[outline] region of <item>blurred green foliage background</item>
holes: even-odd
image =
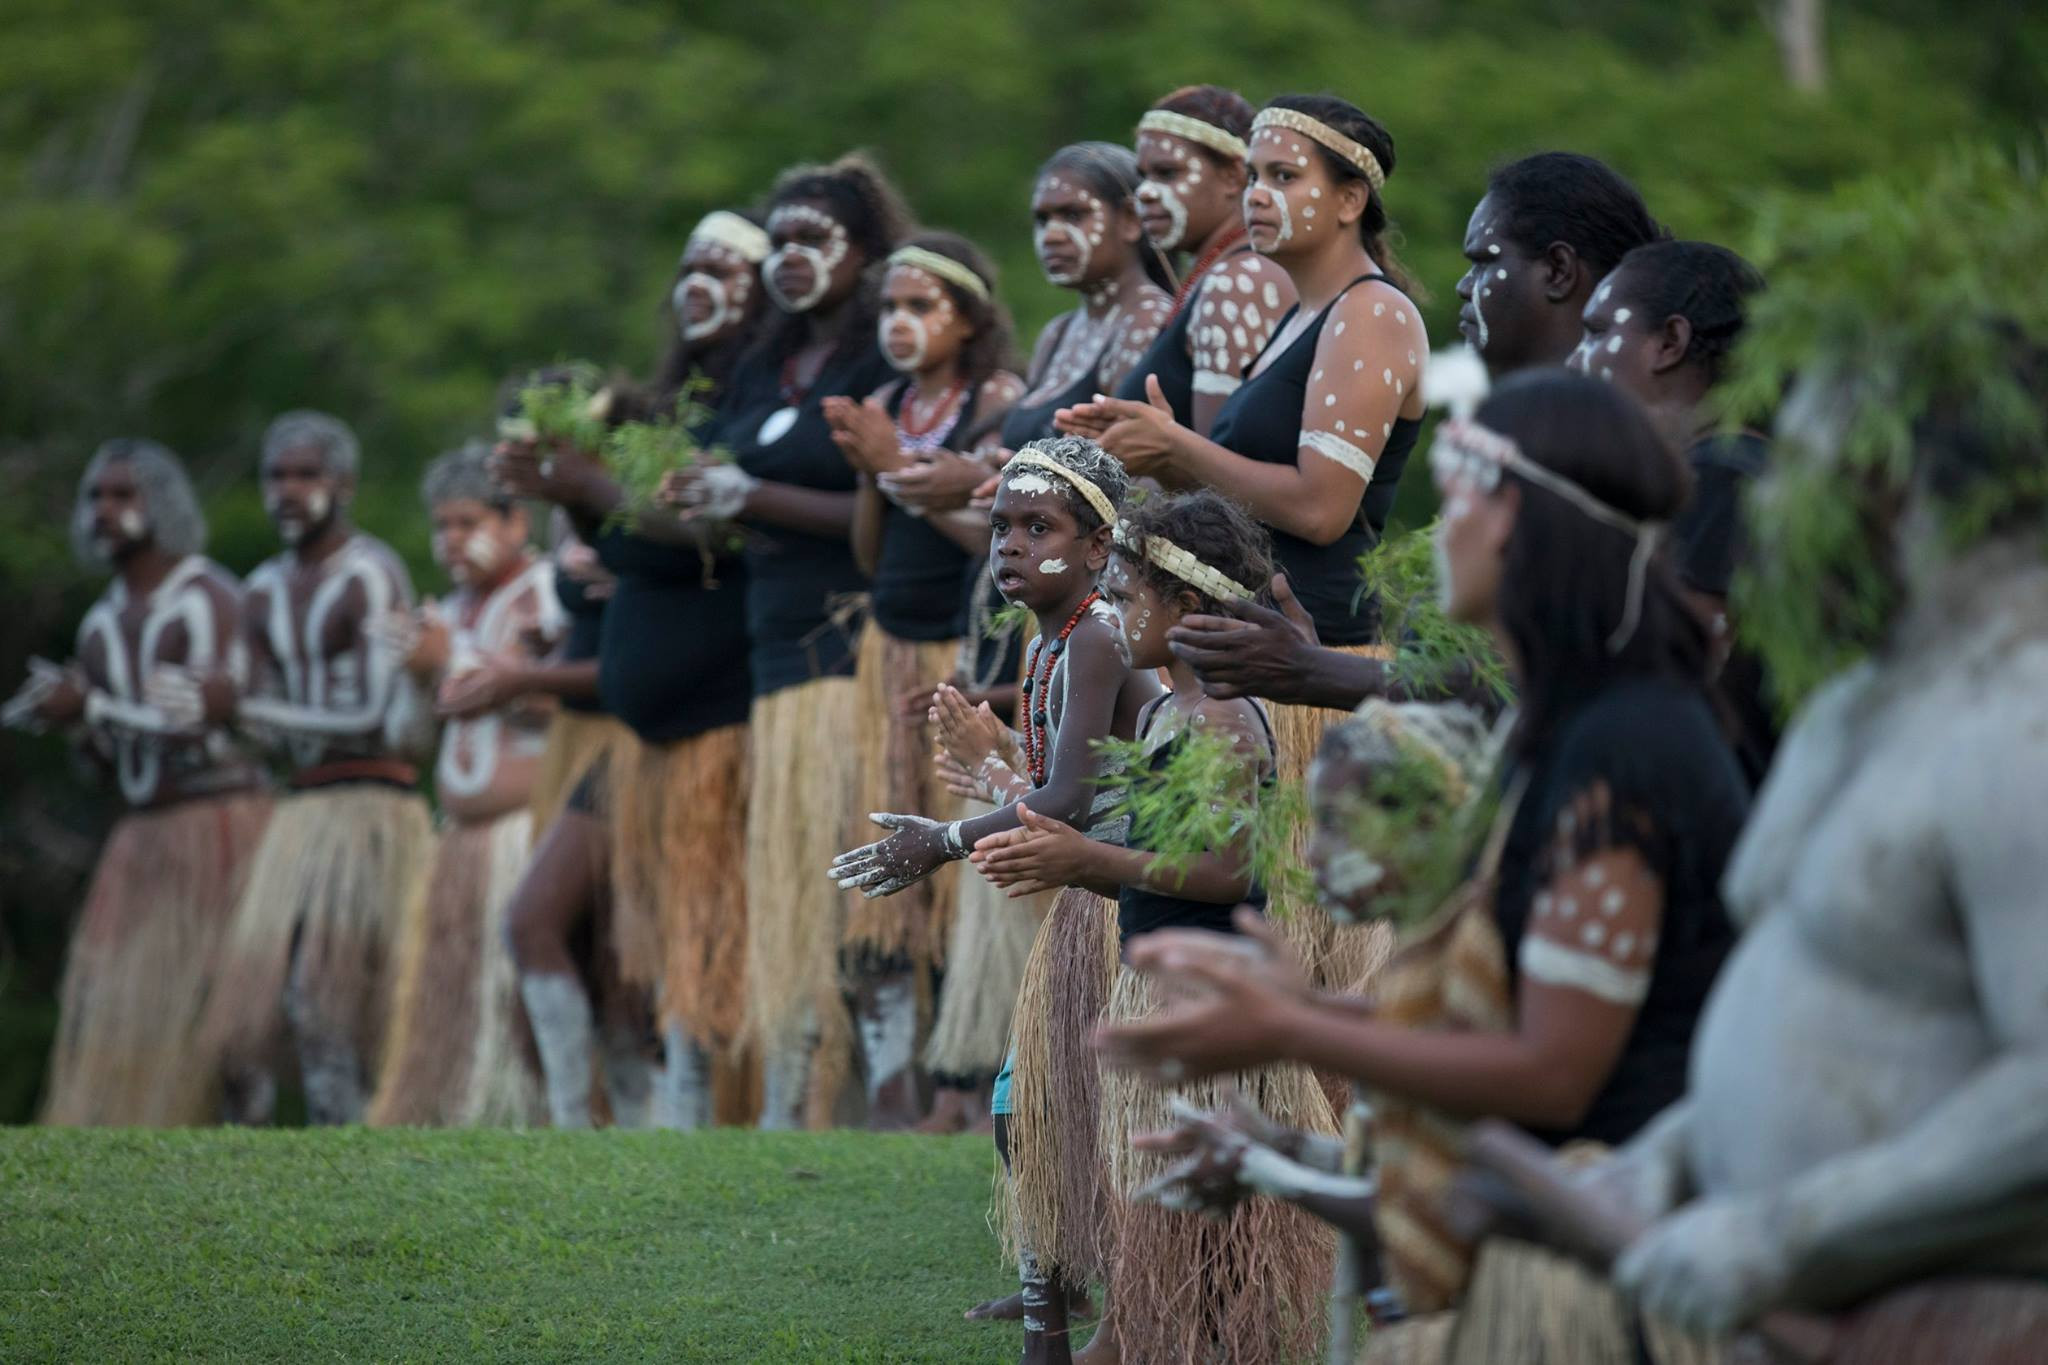
[[[1230,6],[1123,0],[963,5],[954,0],[636,4],[621,0],[244,0],[12,0],[0,14],[0,567],[0,683],[10,688],[31,651],[61,656],[95,586],[69,560],[63,525],[77,472],[99,439],[145,433],[181,451],[207,494],[217,558],[242,571],[270,551],[251,476],[261,427],[285,407],[325,407],[357,424],[367,456],[359,518],[425,571],[426,528],[413,489],[433,453],[485,429],[494,386],[512,368],[573,355],[644,373],[662,348],[662,295],[689,227],[706,209],[755,201],[781,166],[866,146],[897,176],[924,221],[970,233],[996,253],[1025,340],[1065,302],[1034,270],[1025,212],[1035,166],[1062,142],[1127,137],[1140,110],[1174,85],[1214,80],[1259,99],[1287,90],[1333,90],[1367,107],[1395,133],[1399,160],[1387,192],[1407,262],[1431,288],[1431,333],[1450,339],[1461,227],[1494,163],[1555,146],[1604,156],[1630,175],[1674,232],[1742,245],[1761,194],[1812,191],[1892,163],[1927,164],[1966,137],[2018,138],[2048,121],[2048,16],[2008,0],[1869,0],[1824,11],[1825,88],[1795,91],[1756,0],[1242,0]],[[26,1116],[36,1088],[63,936],[110,804],[67,774],[60,741],[0,737],[0,1120]]]

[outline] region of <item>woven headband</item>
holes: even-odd
[[[1663,526],[1628,514],[1609,505],[1573,481],[1528,458],[1512,438],[1469,419],[1451,418],[1439,425],[1429,456],[1431,469],[1446,481],[1462,476],[1472,477],[1489,490],[1497,485],[1502,472],[1507,470],[1563,499],[1586,516],[1634,538],[1636,546],[1631,558],[1629,582],[1623,620],[1608,642],[1609,653],[1617,653],[1630,640],[1639,622],[1648,564]]]
[[[691,233],[690,242],[705,241],[728,248],[749,263],[758,264],[767,258],[770,248],[768,233],[736,213],[719,210],[706,215]]]
[[[1106,525],[1116,526],[1118,519],[1115,505],[1091,480],[1049,457],[1027,448],[1014,454],[1004,469],[1006,476],[1010,468],[1021,465],[1045,470],[1065,480],[1079,492]]]
[[[1127,551],[1141,553],[1146,560],[1195,589],[1217,600],[1249,600],[1254,596],[1253,592],[1197,557],[1183,547],[1161,535],[1147,534],[1142,537],[1142,548],[1125,521],[1117,521],[1113,534],[1115,543]]]
[[[957,286],[984,303],[989,302],[991,297],[987,284],[968,266],[943,254],[913,245],[896,249],[887,259],[888,266],[903,266],[918,269]]]
[[[1202,120],[1177,112],[1165,110],[1152,110],[1142,116],[1137,126],[1138,133],[1152,132],[1172,136],[1207,147],[1227,157],[1241,161],[1249,155],[1247,143],[1227,130]]]
[[[1258,113],[1251,128],[1254,135],[1269,128],[1284,128],[1311,138],[1359,170],[1375,190],[1382,189],[1386,174],[1371,149],[1337,131],[1321,121],[1297,110],[1268,107]]]

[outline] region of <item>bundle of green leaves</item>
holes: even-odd
[[[1729,424],[1778,422],[1771,469],[1751,499],[1749,560],[1734,584],[1737,629],[1769,669],[1780,702],[1788,712],[1824,680],[1877,645],[1901,604],[1894,532],[1901,510],[1917,499],[1932,505],[1950,554],[1995,533],[2048,532],[2048,419],[2037,386],[2048,345],[2048,186],[2042,173],[2048,145],[2038,140],[2018,155],[1983,145],[1958,147],[1932,167],[1907,168],[1851,183],[1819,201],[1774,198],[1762,213],[1755,256],[1772,283],[1757,300],[1717,402]],[[1953,451],[1958,435],[1971,450],[1963,461]]]
[[[1196,856],[1237,851],[1243,860],[1240,869],[1267,891],[1272,904],[1302,903],[1313,896],[1313,880],[1295,853],[1298,832],[1306,826],[1307,802],[1301,783],[1288,781],[1258,782],[1253,758],[1239,742],[1215,732],[1189,726],[1164,747],[1151,738],[1096,741],[1105,771],[1121,771],[1122,788],[1114,814],[1130,818],[1130,845],[1154,854],[1147,870],[1170,886]]]
[[[1407,695],[1420,699],[1450,695],[1460,672],[1467,668],[1478,687],[1507,705],[1513,696],[1506,668],[1490,635],[1482,628],[1452,620],[1442,609],[1433,544],[1436,524],[1421,529],[1389,536],[1359,558],[1360,599],[1370,594],[1379,601],[1382,638],[1395,643],[1395,653],[1386,666],[1389,678]]]
[[[501,423],[499,435],[509,439],[529,439],[548,444],[561,443],[593,454],[602,448],[606,433],[601,391],[596,368],[583,362],[557,368],[519,388],[517,415]]]
[[[724,460],[721,452],[703,447],[693,434],[710,415],[701,400],[711,385],[700,376],[692,376],[679,392],[672,414],[650,421],[623,422],[604,438],[602,452],[608,470],[621,489],[622,497],[610,520],[630,527],[650,507],[664,477],[670,472]]]

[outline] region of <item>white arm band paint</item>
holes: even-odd
[[[150,735],[175,736],[195,733],[197,727],[181,726],[162,709],[153,705],[127,701],[95,688],[87,693],[83,722],[93,728],[105,726]]]
[[[1241,387],[1243,381],[1235,376],[1207,369],[1199,369],[1194,372],[1191,388],[1194,393],[1229,395]]]
[[[1376,466],[1376,460],[1355,444],[1332,432],[1321,430],[1310,430],[1303,433],[1300,445],[1340,465],[1368,482],[1372,479]]]
[[[1604,957],[1565,946],[1534,934],[1524,936],[1519,953],[1519,968],[1526,977],[1554,986],[1581,990],[1614,1004],[1629,1007],[1639,1006],[1648,994],[1652,978],[1647,970],[1622,967]]]

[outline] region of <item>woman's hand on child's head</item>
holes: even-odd
[[[1167,641],[1174,654],[1194,670],[1208,696],[1219,698],[1260,697],[1283,701],[1293,700],[1318,646],[1314,623],[1295,597],[1283,573],[1273,578],[1270,589],[1280,611],[1250,601],[1223,603],[1224,615],[1187,615],[1168,630]]]

